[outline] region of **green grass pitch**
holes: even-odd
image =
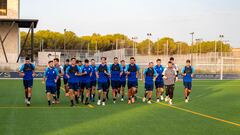
[[[24,92],[22,84],[22,80],[0,80],[0,135],[85,135],[153,135],[157,134],[162,135],[240,135],[240,81],[236,80],[218,81],[209,80],[203,81],[193,81],[193,91],[191,95],[191,99],[188,104],[184,103],[183,96],[183,90],[182,81],[176,84],[173,107],[168,106],[164,102],[159,104],[155,103],[150,105],[141,102],[141,99],[138,99],[137,103],[132,105],[128,105],[126,99],[124,103],[119,101],[115,104],[110,101],[107,102],[107,106],[97,106],[96,103],[92,103],[93,108],[81,104],[77,107],[73,108],[69,107],[69,99],[61,95],[61,104],[48,108],[44,90],[45,86],[42,85],[40,80],[35,80],[34,83],[32,103],[31,107],[25,107],[24,100]],[[140,82],[139,87],[139,96],[143,96],[143,83]]]

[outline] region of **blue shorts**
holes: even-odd
[[[107,92],[108,88],[108,83],[106,82],[98,82],[98,90],[104,90],[102,91]]]
[[[126,84],[126,81],[120,81],[120,87],[121,87],[125,88]]]
[[[112,89],[116,89],[120,88],[120,81],[111,80],[111,85]]]
[[[56,86],[46,86],[46,93],[48,93],[55,94],[56,92]]]
[[[90,85],[91,83],[91,87],[96,87],[96,79],[95,81],[91,81]]]
[[[25,88],[25,89],[30,88],[32,88],[33,84],[33,80],[23,80],[23,84]]]
[[[192,88],[192,82],[183,82],[185,89],[191,90]]]
[[[137,88],[138,82],[136,81],[128,81],[128,85],[127,83],[128,87],[128,89],[130,89],[134,87]]]
[[[145,90],[148,91],[153,91],[153,89],[154,85],[152,84],[146,84],[145,82]]]
[[[160,82],[155,81],[155,85],[156,89],[160,88],[164,88],[164,82],[162,81],[163,82],[159,81]]]
[[[68,82],[69,88],[71,90],[77,91],[79,88],[79,83],[72,83]]]
[[[91,88],[91,86],[90,82],[82,82],[80,87],[82,88],[80,89],[86,89],[84,88],[89,89]]]

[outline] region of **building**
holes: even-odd
[[[0,0],[0,63],[16,63],[21,55],[21,49],[25,49],[24,48],[20,48],[19,31],[20,28],[30,28],[29,33],[31,33],[31,40],[33,41],[33,36],[34,31],[33,30],[37,25],[38,20],[28,19],[20,19],[20,0]],[[33,47],[31,52],[32,53],[33,51]],[[32,47],[34,42],[32,42]]]

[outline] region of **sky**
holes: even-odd
[[[121,33],[127,35],[129,38],[134,37],[138,37],[138,41],[140,41],[147,38],[147,33],[152,33],[151,39],[155,41],[159,38],[166,37],[171,37],[178,41],[191,42],[191,37],[190,33],[194,32],[194,38],[196,39],[200,38],[204,40],[219,40],[219,35],[224,35],[224,41],[229,42],[234,47],[240,47],[240,0],[21,0],[20,9],[20,16],[24,19],[39,19],[37,30],[48,29],[54,31],[63,32],[65,28],[76,33],[78,36],[88,35],[92,35],[92,33],[106,34]]]

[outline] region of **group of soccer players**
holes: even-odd
[[[140,69],[134,57],[130,58],[129,64],[126,64],[125,60],[118,61],[120,60],[114,56],[113,63],[108,66],[106,57],[102,57],[100,65],[96,65],[94,58],[90,60],[87,59],[83,62],[75,58],[67,59],[62,67],[58,58],[48,62],[48,66],[45,70],[42,84],[46,84],[46,94],[49,107],[50,105],[60,103],[61,78],[63,78],[64,84],[65,96],[69,97],[71,106],[81,103],[87,105],[91,102],[95,102],[96,90],[98,95],[97,105],[101,105],[105,106],[108,99],[109,92],[110,90],[110,85],[112,89],[112,98],[114,105],[116,102],[118,97],[121,97],[120,101],[124,102],[125,90],[126,84],[128,88],[127,96],[129,105],[135,103],[136,95],[138,91],[138,79],[140,75]],[[172,105],[173,103],[174,87],[179,75],[183,75],[184,94],[186,104],[189,100],[189,96],[192,89],[192,79],[195,71],[191,64],[190,60],[186,60],[186,66],[183,67],[180,73],[178,67],[174,62],[174,58],[171,57],[165,68],[161,63],[161,59],[156,59],[156,65],[151,61],[148,66],[143,72],[145,88],[144,95],[141,101],[151,104],[154,87],[155,83],[156,97],[156,102],[165,101]],[[31,63],[29,58],[26,58],[24,64],[20,66],[19,73],[22,78],[23,76],[23,82],[25,89],[25,102],[29,107],[32,93],[33,79],[35,75],[35,66]],[[164,91],[165,93],[165,99],[164,96]]]

